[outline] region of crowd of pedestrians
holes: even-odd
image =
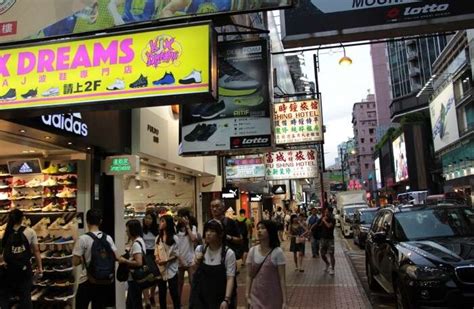
[[[289,239],[296,272],[304,272],[305,242],[311,241],[312,258],[321,257],[329,274],[334,276],[334,232],[335,222],[330,208],[324,208],[321,215],[316,208],[311,209],[311,214],[308,218],[304,212],[292,213],[279,207],[274,212],[266,211],[262,220],[255,225],[242,208],[236,221],[225,216],[226,207],[221,200],[215,199],[210,204],[212,219],[204,224],[202,237],[198,232],[197,221],[188,210],[181,209],[175,218],[169,215],[158,216],[152,211],[147,212],[142,222],[133,218],[126,223],[128,242],[126,253],[119,253],[111,237],[100,230],[103,215],[99,209],[91,209],[86,213],[87,233],[79,237],[73,250],[73,265],[82,270],[76,295],[76,308],[105,308],[108,302],[107,296],[117,280],[127,282],[126,309],[156,307],[155,296],[157,291],[160,308],[167,308],[167,297],[169,293],[174,308],[181,308],[182,301],[189,303],[189,308],[202,309],[224,309],[237,307],[237,277],[239,273],[236,261],[241,260],[242,267],[246,267],[246,281],[245,298],[249,308],[287,308],[286,292],[285,255],[279,243]],[[6,274],[9,284],[0,294],[0,308],[8,308],[6,302],[12,295],[20,296],[20,308],[32,308],[30,296],[33,270],[30,260],[34,254],[37,274],[43,272],[37,238],[34,231],[21,225],[23,214],[18,209],[11,212],[3,243]],[[25,263],[19,272],[9,250],[15,237],[15,247],[20,242],[22,251],[13,246],[12,251],[22,253]],[[191,289],[189,299],[183,300],[183,291],[186,275]],[[119,266],[115,272],[117,262]]]

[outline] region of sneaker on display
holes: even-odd
[[[58,184],[56,180],[53,178],[48,178],[47,180],[41,183],[41,185],[45,187],[49,187],[56,186]]]
[[[21,95],[24,99],[28,99],[35,98],[37,95],[37,87],[36,89],[32,89],[27,92],[26,93]]]
[[[164,76],[158,80],[154,81],[153,80],[153,85],[157,86],[166,85],[170,85],[175,83],[175,79],[172,73],[170,72],[165,72]]]
[[[41,186],[41,181],[37,179],[33,179],[31,180],[25,184],[26,186],[27,187],[32,188]]]
[[[179,83],[182,84],[186,84],[201,83],[202,81],[201,71],[198,71],[193,69],[193,71],[189,74],[183,78],[179,80]]]
[[[4,179],[0,181],[0,189],[4,189],[9,188],[10,184],[10,182],[6,179]]]
[[[20,188],[25,187],[26,181],[22,179],[18,179],[13,182],[13,187],[18,188]]]
[[[52,87],[42,93],[42,96],[45,97],[58,96],[59,94],[59,88],[57,87]]]
[[[56,194],[56,197],[61,198],[72,198],[76,197],[74,190],[68,188],[64,188],[62,191]]]
[[[58,166],[54,164],[49,164],[51,165],[47,168],[42,170],[42,173],[45,174],[56,174],[60,171],[58,171]]]
[[[0,199],[1,201],[5,200],[9,200],[10,196],[9,192],[0,192]]]
[[[226,62],[222,62],[220,65],[219,79],[218,83],[219,87],[219,95],[226,96],[242,96],[249,95],[254,93],[260,88],[261,84],[256,80]]]
[[[263,97],[259,94],[261,93],[254,93],[256,94],[246,96],[238,97],[234,98],[233,101],[235,105],[246,106],[255,106],[259,105],[263,103]]]
[[[130,84],[130,88],[140,88],[147,87],[148,85],[148,81],[147,77],[146,77],[141,74],[139,78],[134,82]]]
[[[10,88],[5,95],[1,96],[0,97],[0,101],[11,101],[16,100],[16,89]]]
[[[222,100],[217,103],[213,104],[208,104],[207,108],[202,111],[201,114],[201,118],[206,119],[212,119],[218,116],[225,111],[226,106],[225,105],[224,100]]]
[[[113,91],[117,90],[121,90],[125,89],[125,84],[124,80],[117,78],[113,83],[106,88],[108,90]]]
[[[197,137],[198,136],[205,130],[206,126],[205,124],[198,124],[191,132],[184,137],[184,140],[188,142],[192,142],[196,141]]]
[[[69,243],[73,242],[73,238],[72,236],[69,236],[65,237],[60,237],[60,238],[55,240],[54,243],[58,244]]]
[[[68,163],[68,164],[59,168],[58,171],[61,173],[71,173],[75,172],[75,168],[74,164],[70,163]]]
[[[52,209],[56,207],[56,206],[57,205],[52,202],[42,208],[41,210],[45,212],[49,212],[54,210]]]
[[[202,133],[197,136],[197,141],[207,141],[217,130],[217,125],[215,124],[208,124],[205,129]]]

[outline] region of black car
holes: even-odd
[[[474,210],[468,207],[451,205],[437,206],[416,206],[401,208],[381,209],[374,220],[367,238],[366,249],[366,268],[368,281],[370,288],[374,289],[379,285],[388,292],[395,294],[398,308],[446,307],[451,308],[474,308]]]
[[[360,248],[364,248],[368,232],[375,217],[379,209],[380,208],[363,208],[361,209],[357,209],[354,214],[352,227],[354,238],[354,243],[358,245]]]

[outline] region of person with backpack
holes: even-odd
[[[6,286],[6,299],[0,303],[0,308],[8,308],[8,299],[15,296],[19,297],[19,308],[24,309],[32,308],[31,293],[33,281],[33,275],[31,258],[34,254],[38,275],[43,273],[41,254],[39,249],[37,236],[34,230],[28,227],[22,226],[22,222],[24,218],[23,212],[18,209],[13,209],[10,213],[2,242],[3,254],[3,258],[6,265],[5,272],[5,279],[8,283]]]
[[[211,201],[210,206],[213,219],[219,220],[222,224],[224,228],[225,237],[226,245],[234,251],[237,260],[241,259],[243,254],[242,249],[243,240],[238,227],[237,223],[233,220],[225,216],[225,211],[226,211],[224,203],[220,199],[216,199]]]
[[[225,246],[225,234],[224,227],[219,220],[212,219],[204,225],[204,229],[205,245],[201,245],[196,248],[194,265],[195,271],[192,283],[189,305],[189,309],[223,309],[236,308],[236,302],[233,293],[235,287],[236,265],[236,258],[234,252],[229,247]]]
[[[319,257],[319,244],[321,237],[321,229],[319,224],[320,218],[318,215],[317,209],[315,207],[311,208],[311,215],[308,219],[307,222],[307,226],[308,226],[311,233],[312,238],[311,239],[312,257],[315,258]]]
[[[108,299],[107,295],[114,295],[110,292],[114,289],[115,263],[118,260],[117,249],[112,238],[100,230],[100,225],[102,221],[102,213],[100,209],[92,208],[86,214],[86,220],[88,233],[81,235],[75,245],[73,251],[73,266],[84,266],[83,271],[79,279],[79,284],[76,296],[76,309],[87,309],[92,302],[92,308],[105,308],[109,305],[114,303],[114,299]]]
[[[159,234],[156,241],[155,253],[156,263],[160,269],[161,277],[158,281],[159,293],[159,298],[160,308],[167,308],[167,287],[168,287],[173,304],[174,309],[180,309],[180,300],[178,288],[178,270],[179,266],[178,257],[178,248],[179,238],[175,234],[175,229],[173,217],[169,215],[160,217]]]
[[[237,222],[239,229],[239,231],[242,236],[243,243],[242,246],[242,266],[245,266],[245,262],[247,258],[247,255],[249,251],[250,243],[250,238],[252,227],[252,222],[246,217],[246,213],[245,209],[240,209],[239,213],[239,217],[237,218]]]

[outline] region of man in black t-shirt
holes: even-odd
[[[220,199],[216,199],[211,201],[210,206],[213,219],[219,220],[223,225],[226,238],[226,245],[234,251],[237,260],[241,258],[243,253],[242,248],[243,243],[242,236],[240,233],[238,225],[235,221],[229,218],[225,217],[225,211],[226,211],[224,203]]]
[[[324,208],[323,212],[323,216],[319,223],[321,227],[321,234],[320,253],[322,258],[326,265],[325,271],[329,273],[330,275],[334,275],[335,258],[334,253],[334,230],[336,222],[332,214],[332,208]],[[330,264],[329,262],[325,254],[329,254],[330,258]]]

